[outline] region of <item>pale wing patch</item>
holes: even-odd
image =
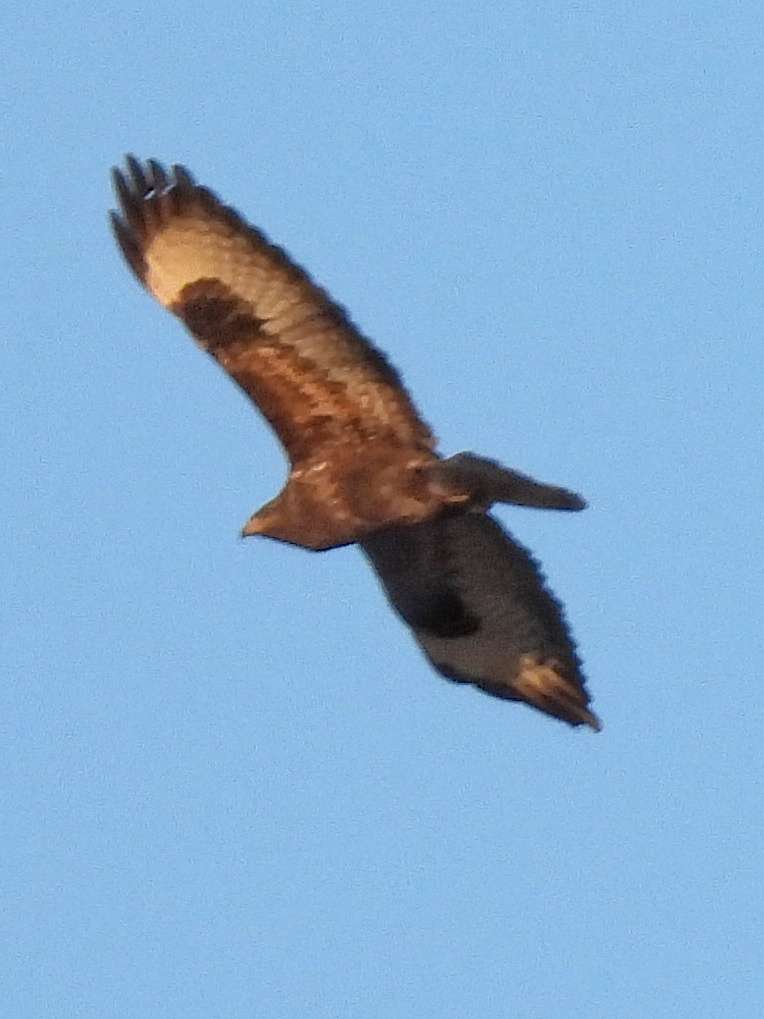
[[[546,710],[553,704],[558,704],[573,717],[597,730],[601,727],[598,717],[587,708],[585,695],[565,676],[562,664],[556,658],[540,659],[533,655],[523,655],[520,660],[512,686],[523,699]]]
[[[145,281],[148,288],[161,304],[172,309],[188,285],[203,279],[217,279],[240,300],[249,303],[263,333],[277,337],[282,344],[293,346],[306,361],[321,365],[329,381],[347,384],[349,369],[355,373],[356,397],[364,411],[380,418],[389,412],[389,400],[394,387],[378,377],[364,378],[365,365],[359,363],[357,344],[349,341],[344,327],[339,325],[322,309],[312,310],[306,305],[305,282],[289,280],[289,270],[275,265],[273,258],[256,250],[247,236],[232,231],[225,222],[209,217],[201,211],[198,215],[178,217],[163,227],[148,244],[144,256],[147,269]]]
[[[279,271],[265,255],[258,256],[246,235],[234,233],[225,222],[203,215],[179,216],[159,230],[149,243],[144,254],[147,269],[146,285],[161,304],[168,308],[177,302],[183,289],[189,284],[201,279],[218,279],[239,298],[250,301],[259,319],[268,320],[274,313],[288,314],[288,309],[301,300],[300,284],[289,282],[284,271]]]

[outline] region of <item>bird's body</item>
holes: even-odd
[[[128,156],[128,175],[113,174],[122,214],[111,214],[115,234],[128,264],[153,297],[182,320],[198,342],[254,401],[279,437],[291,465],[283,492],[253,515],[242,530],[318,551],[356,542],[363,548],[391,601],[437,669],[448,678],[470,682],[499,697],[525,701],[571,723],[598,726],[560,606],[547,591],[535,563],[486,512],[495,501],[559,509],[582,509],[580,497],[468,453],[445,459],[436,452],[434,435],[419,415],[398,374],[380,351],[361,335],[339,306],[278,248],[177,166],[169,174],[153,160],[144,165]]]

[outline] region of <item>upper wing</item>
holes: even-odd
[[[111,214],[114,233],[128,263],[145,287],[167,308],[182,319],[201,346],[211,354],[257,404],[278,435],[293,464],[310,458],[317,448],[338,441],[346,445],[381,437],[430,450],[435,441],[418,415],[395,369],[356,329],[343,311],[282,251],[204,188],[197,185],[185,169],[175,165],[169,174],[153,159],[143,165],[127,156],[127,175],[115,168],[114,182],[122,214]]]
[[[574,726],[584,724],[600,729],[598,717],[588,709],[589,697],[574,644],[558,600],[548,591],[537,563],[489,514],[468,512],[408,527],[389,528],[365,539],[361,544],[395,609],[413,631],[414,636],[436,669],[448,679],[471,683],[497,697],[523,701]]]

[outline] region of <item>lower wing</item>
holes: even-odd
[[[544,584],[544,577],[534,559],[489,514],[475,512],[444,517],[418,525],[385,529],[362,541],[361,546],[376,573],[393,608],[410,627],[418,643],[435,668],[448,679],[472,684],[498,698],[522,701],[573,726],[585,724],[599,730],[599,719],[588,707],[590,699],[575,648],[560,604]]]

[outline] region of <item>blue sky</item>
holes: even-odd
[[[4,336],[0,758],[0,996],[3,1014],[19,1017],[545,1017],[760,1016],[764,990],[762,584],[762,133],[764,21],[759,4],[368,4],[259,3],[208,8],[156,2],[144,11],[109,3],[34,4],[2,17]],[[426,664],[354,548],[320,555],[236,537],[247,515],[279,489],[285,468],[276,442],[238,391],[128,276],[107,230],[108,169],[127,150],[185,164],[305,264],[397,364],[447,452],[470,448],[586,494],[591,509],[575,517],[503,509],[501,520],[538,555],[569,612],[604,729],[596,736],[441,681]]]

